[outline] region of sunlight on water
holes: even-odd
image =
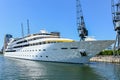
[[[45,62],[35,61],[25,60],[10,58],[5,57],[1,55],[0,56],[0,80],[20,80],[18,79],[25,80],[43,80],[120,80],[120,65],[118,64],[102,63],[98,63],[82,64],[73,64],[57,63]]]

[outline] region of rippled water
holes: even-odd
[[[35,61],[25,60],[10,58],[5,57],[2,55],[0,55],[0,80],[120,80],[120,64],[104,63],[97,63],[81,64],[73,64],[57,63],[45,62]]]

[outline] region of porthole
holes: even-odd
[[[46,49],[43,49],[43,51],[46,51]]]

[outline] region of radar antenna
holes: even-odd
[[[77,14],[77,27],[79,28],[77,28],[80,39],[80,41],[84,41],[86,37],[87,35],[88,37],[88,30],[86,28],[83,15],[82,8],[80,2],[80,0],[76,0],[76,4]]]
[[[116,32],[116,40],[114,46],[114,55],[118,55],[118,50],[120,50],[120,0],[111,0],[112,6],[112,17],[113,21],[114,29]],[[116,53],[116,51],[117,51],[117,52]]]

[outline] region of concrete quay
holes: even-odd
[[[107,62],[116,63],[120,63],[120,56],[96,56],[92,58],[89,60],[92,62]]]

